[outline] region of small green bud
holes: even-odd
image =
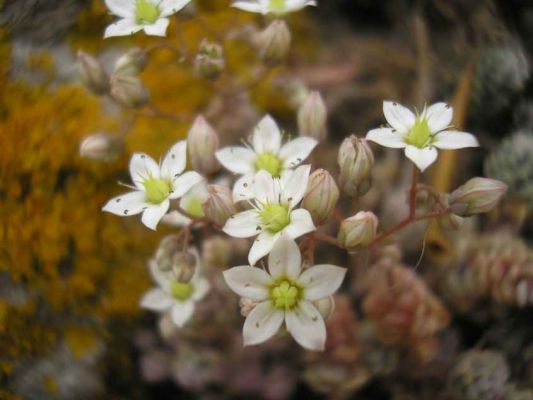
[[[291,34],[286,22],[279,20],[275,20],[263,31],[257,34],[255,38],[256,47],[258,48],[260,58],[265,64],[273,66],[283,62],[289,52],[291,41]]]
[[[460,216],[471,216],[476,214],[488,212],[495,207],[507,190],[507,185],[500,181],[487,178],[476,177],[471,179],[463,185],[450,194],[449,201],[452,212]]]
[[[149,94],[141,79],[135,76],[127,75],[118,75],[114,74],[111,79],[111,95],[114,100],[120,104],[126,107],[136,108],[141,107],[148,103],[149,99]]]
[[[361,211],[353,216],[342,221],[338,235],[339,240],[348,250],[355,250],[366,246],[372,242],[376,236],[378,223],[378,219],[374,213],[365,211]]]
[[[223,49],[219,44],[211,43],[204,39],[201,43],[200,47],[195,59],[195,71],[198,76],[211,80],[216,80],[224,70],[225,64]]]
[[[204,117],[200,115],[195,120],[188,134],[187,141],[187,145],[190,159],[193,169],[205,175],[210,175],[219,171],[220,165],[214,154],[219,149],[219,139],[217,134],[210,124],[206,121]]]
[[[327,130],[327,108],[319,92],[317,91],[313,91],[308,95],[298,112],[298,128],[301,135],[305,136],[309,136],[319,141],[320,142],[326,140]]]
[[[203,205],[203,210],[207,218],[218,226],[223,226],[227,220],[234,214],[237,212],[232,198],[232,193],[228,187],[220,185],[208,185],[209,198]]]
[[[329,172],[323,169],[317,169],[310,175],[307,188],[302,203],[302,207],[306,209],[310,212],[314,222],[318,225],[324,224],[330,217],[335,208],[336,205],[339,198],[339,190],[334,179]]]
[[[82,79],[87,88],[96,95],[101,95],[108,94],[110,89],[110,84],[109,77],[102,64],[97,58],[80,50],[78,53],[78,57],[79,71]]]
[[[355,197],[364,195],[371,188],[372,174],[372,170],[374,163],[374,156],[366,140],[360,139],[354,135],[352,135],[343,141],[339,149],[338,158],[338,162],[340,169],[339,182],[341,189],[350,196]]]
[[[115,64],[114,75],[136,75],[144,70],[148,62],[148,57],[147,53],[144,49],[138,48],[133,48],[118,58]]]

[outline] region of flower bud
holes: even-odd
[[[146,66],[148,62],[148,58],[147,53],[144,49],[138,48],[132,48],[127,52],[117,59],[115,64],[114,75],[135,75],[143,71]]]
[[[339,240],[347,249],[352,250],[366,246],[371,243],[374,238],[375,238],[378,224],[378,219],[374,213],[365,211],[361,211],[353,216],[342,221],[338,235]]]
[[[374,157],[372,152],[365,139],[360,139],[354,135],[352,135],[343,141],[340,147],[338,157],[338,162],[340,169],[339,182],[342,190],[350,196],[355,197],[362,196],[370,189],[372,176],[371,174],[374,163]]]
[[[195,70],[198,75],[204,78],[212,80],[216,80],[224,70],[225,64],[223,49],[221,46],[215,43],[211,43],[204,39],[201,43],[200,47],[195,59]]]
[[[221,185],[209,185],[208,188],[209,196],[207,201],[203,205],[203,209],[206,217],[218,226],[223,226],[229,217],[236,213],[236,211],[232,197],[232,193],[228,187]]]
[[[309,136],[319,141],[324,141],[327,134],[327,109],[323,100],[319,92],[317,91],[312,91],[307,97],[301,106],[298,112],[298,125],[299,133],[304,136]]]
[[[438,219],[439,224],[445,229],[450,230],[459,230],[463,224],[464,222],[464,218],[460,216],[456,215],[452,213],[448,213]]]
[[[507,190],[507,185],[500,181],[487,178],[476,177],[471,179],[466,183],[451,193],[449,200],[452,212],[460,216],[471,216],[475,214],[484,213],[490,211],[496,205]]]
[[[291,38],[291,34],[285,22],[280,20],[275,20],[264,30],[262,32],[258,33],[255,39],[256,46],[259,51],[259,57],[266,65],[276,65],[284,60],[290,48]]]
[[[109,93],[110,88],[109,77],[103,66],[99,60],[93,56],[82,51],[78,51],[79,70],[82,79],[87,88],[96,95],[103,95]]]
[[[103,133],[97,133],[85,137],[80,144],[80,154],[82,157],[94,160],[107,161],[113,161],[119,156],[123,149],[124,144],[122,139],[116,136]]]
[[[327,221],[335,208],[339,197],[339,190],[334,179],[328,171],[321,169],[317,169],[310,175],[305,195],[303,199],[302,206],[310,212],[313,220],[316,225],[322,225]]]
[[[180,239],[179,235],[168,235],[163,238],[160,242],[157,250],[155,256],[155,261],[159,269],[166,272],[172,270],[173,262],[173,257],[176,253],[182,249],[182,243]]]
[[[172,270],[174,278],[179,282],[184,283],[189,283],[193,277],[196,269],[196,265],[197,261],[195,254],[190,251],[180,251],[175,253],[172,260]]]
[[[188,283],[192,278],[195,272],[198,258],[196,250],[189,250],[183,251],[183,242],[179,235],[168,235],[162,239],[156,252],[154,260],[157,267],[162,273],[167,274],[174,280],[183,283]]]
[[[135,76],[129,75],[113,75],[111,79],[111,97],[120,104],[126,107],[137,108],[142,106],[149,102],[149,92],[145,87],[141,79]]]
[[[198,116],[194,122],[188,134],[187,143],[190,159],[193,169],[205,175],[209,175],[215,173],[220,169],[220,165],[215,156],[215,153],[219,146],[219,139],[216,132],[203,116]]]

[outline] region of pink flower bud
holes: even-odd
[[[138,48],[132,48],[127,52],[117,59],[115,64],[114,75],[135,75],[143,71],[146,66],[148,62],[148,58],[147,53],[144,49]]]
[[[203,205],[203,209],[206,217],[218,226],[223,226],[229,217],[236,213],[236,210],[233,201],[230,189],[222,185],[209,185],[208,188],[209,196],[207,201]]]
[[[376,236],[378,223],[378,219],[374,213],[365,211],[361,211],[353,216],[342,221],[338,235],[339,240],[347,249],[352,250],[367,246]]]
[[[174,254],[172,260],[172,273],[175,280],[181,283],[189,283],[193,277],[195,273],[196,269],[196,257],[192,252],[188,251],[179,251]]]
[[[452,212],[460,216],[471,216],[475,214],[484,213],[489,211],[495,207],[507,190],[507,185],[500,181],[487,178],[476,177],[471,179],[466,183],[450,194],[449,201]]]
[[[302,206],[310,212],[316,225],[321,225],[325,223],[331,215],[337,203],[339,196],[339,190],[334,179],[329,172],[323,169],[316,170],[310,175],[305,195],[303,199]]]
[[[137,108],[147,104],[149,100],[149,92],[145,87],[141,79],[132,75],[113,75],[111,79],[111,97],[120,104],[126,107]]]
[[[201,43],[200,47],[195,59],[195,70],[197,75],[204,78],[212,80],[217,79],[224,70],[225,64],[223,49],[221,46],[215,43],[211,43],[204,39]]]
[[[360,139],[354,135],[352,135],[343,141],[340,147],[338,155],[338,163],[340,168],[339,183],[343,191],[350,196],[355,197],[364,195],[371,188],[372,170],[374,163],[374,157],[372,151],[365,139]]]
[[[190,158],[193,169],[205,175],[209,175],[215,173],[220,169],[220,165],[215,156],[215,152],[218,150],[219,144],[219,139],[217,133],[205,119],[203,116],[198,116],[195,120],[188,134],[187,143]]]
[[[266,65],[276,65],[283,61],[287,55],[290,48],[291,38],[291,34],[286,23],[280,20],[275,20],[264,30],[255,36],[255,44],[259,51],[259,57]]]
[[[113,161],[119,156],[123,149],[124,144],[122,139],[118,137],[103,133],[97,133],[85,137],[80,144],[80,154],[82,157],[94,160],[107,161]]]
[[[323,100],[319,92],[317,91],[313,91],[308,95],[298,112],[298,125],[299,133],[304,136],[309,136],[319,141],[324,141],[327,134],[327,109]]]
[[[103,66],[99,60],[93,56],[80,50],[78,53],[79,71],[82,79],[87,88],[96,95],[103,95],[109,93],[110,87],[109,77]]]

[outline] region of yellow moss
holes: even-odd
[[[58,394],[59,390],[59,387],[56,380],[53,377],[49,376],[45,376],[43,379],[43,384],[45,388],[50,394],[54,395]]]
[[[99,335],[92,329],[84,327],[70,326],[65,330],[64,334],[68,348],[76,358],[81,358],[95,351],[99,342]]]

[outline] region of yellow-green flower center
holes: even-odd
[[[430,128],[429,128],[427,119],[423,118],[417,117],[413,126],[407,135],[405,139],[407,143],[414,146],[418,148],[423,148],[428,146],[432,143],[433,139]]]
[[[283,205],[275,204],[265,204],[262,211],[260,211],[259,215],[266,229],[273,233],[279,232],[288,225],[290,224],[290,213],[288,207]]]
[[[143,182],[147,199],[151,203],[155,204],[159,204],[166,199],[167,199],[172,190],[171,184],[168,180],[162,179],[149,178]]]
[[[205,216],[202,205],[202,200],[199,198],[192,198],[185,204],[186,205],[182,208],[190,214],[195,217],[201,218]]]
[[[175,281],[175,282],[172,283],[171,289],[171,293],[174,298],[178,300],[183,301],[188,300],[191,295],[193,291],[193,287],[192,284]]]
[[[270,9],[274,11],[281,12],[285,10],[285,0],[270,0],[269,7]]]
[[[136,4],[135,15],[136,23],[141,25],[144,24],[152,24],[156,22],[160,16],[160,11],[158,6],[149,0],[136,0]]]
[[[266,152],[261,154],[256,158],[255,167],[257,171],[261,170],[265,170],[269,172],[273,177],[279,177],[281,173],[282,169],[282,162],[274,153]]]
[[[297,306],[302,294],[302,290],[294,283],[288,280],[283,280],[271,288],[270,293],[270,298],[272,299],[274,307],[280,309],[288,310],[293,308]]]

